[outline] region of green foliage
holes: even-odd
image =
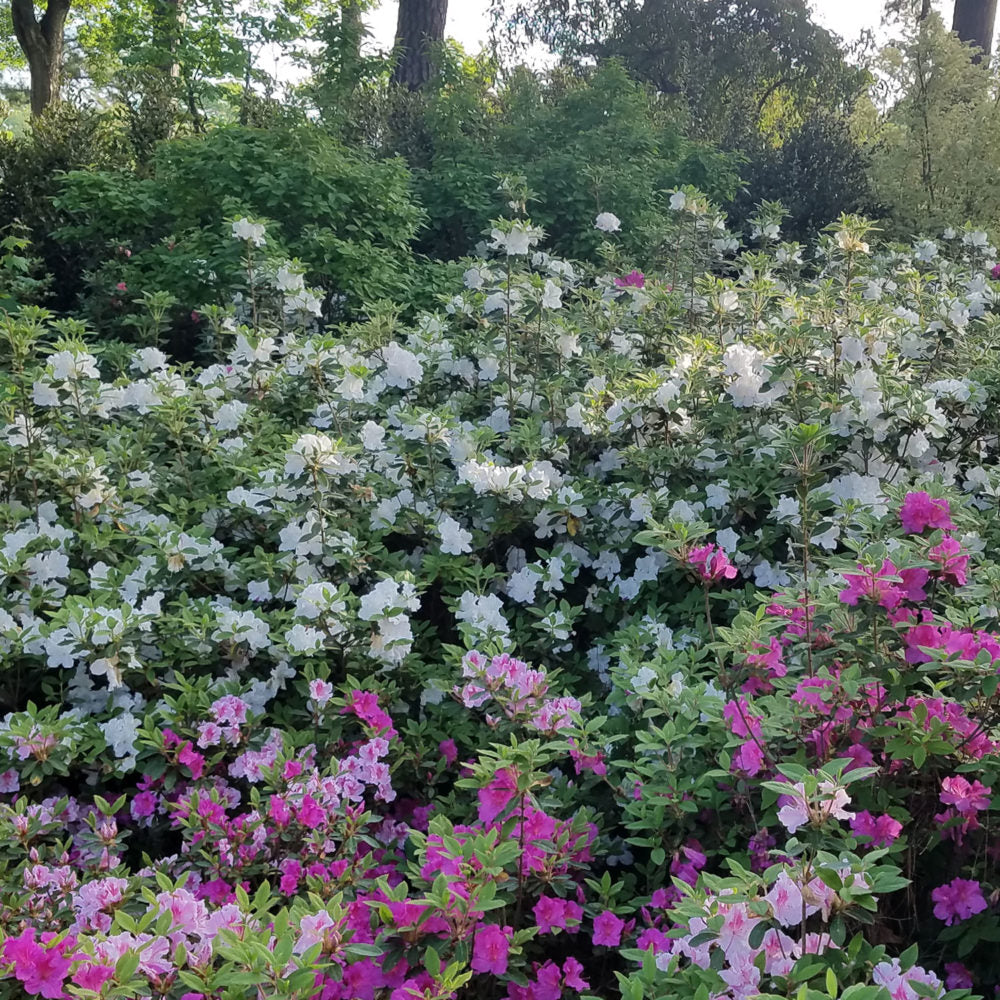
[[[641,5],[595,0],[582,4],[567,0],[543,0],[530,3],[495,0],[494,14],[524,31],[528,38],[549,42],[571,60],[621,58],[630,72],[663,93],[679,95],[697,134],[740,149],[756,130],[768,100],[781,93],[803,108],[819,105],[830,109],[849,102],[864,88],[865,72],[848,64],[834,36],[813,21],[809,4],[802,0],[652,0]]]
[[[131,159],[130,151],[117,128],[114,113],[103,113],[64,102],[48,110],[45,115],[34,121],[25,135],[0,134],[0,229],[16,223],[26,226],[33,250],[44,261],[44,269],[53,275],[54,304],[62,309],[72,306],[79,283],[79,273],[71,252],[53,234],[65,221],[65,217],[51,200],[63,172],[77,170],[87,171],[126,167]]]
[[[997,102],[1000,80],[996,70],[970,61],[970,50],[949,33],[935,13],[883,54],[882,67],[893,99],[874,138],[873,182],[879,198],[888,207],[898,232],[938,232],[947,225],[968,221],[995,231],[1000,224],[1000,106]]]
[[[131,295],[170,288],[183,314],[217,301],[217,280],[231,281],[243,270],[240,247],[229,237],[224,220],[247,215],[267,220],[268,240],[290,257],[304,261],[310,282],[321,282],[336,295],[348,295],[348,307],[400,292],[407,285],[414,261],[407,247],[423,217],[411,198],[406,167],[400,160],[377,161],[362,151],[349,150],[316,127],[262,130],[235,126],[217,129],[205,137],[185,137],[160,144],[148,178],[122,171],[69,172],[57,204],[72,220],[58,235],[75,246],[89,272],[87,310],[96,318],[115,316],[114,289],[123,282]]]
[[[687,141],[665,102],[631,79],[619,63],[610,62],[587,74],[557,72],[548,82],[527,70],[518,70],[497,90],[489,65],[471,59],[447,68],[438,87],[424,98],[403,97],[388,148],[401,150],[412,163],[418,196],[431,218],[420,247],[435,256],[453,257],[468,251],[489,227],[490,219],[505,206],[494,179],[499,175],[520,175],[531,192],[527,209],[560,254],[591,259],[602,239],[592,223],[599,212],[613,211],[624,220],[632,247],[639,248],[639,233],[661,227],[666,209],[666,191],[691,183],[723,200],[734,194],[737,178],[735,160],[708,145]]]
[[[771,142],[762,136],[756,149],[749,151],[741,170],[745,187],[730,209],[737,223],[747,218],[760,200],[780,201],[789,216],[782,229],[793,239],[808,240],[844,212],[859,213],[877,217],[879,213],[870,175],[870,155],[855,134],[851,121],[838,114],[818,109],[779,143]]]

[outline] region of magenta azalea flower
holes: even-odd
[[[925,492],[909,492],[906,497],[900,511],[903,528],[908,534],[920,534],[928,527],[945,530],[955,529],[950,517],[950,507],[948,501],[943,499],[933,499]]]
[[[512,930],[508,925],[502,928],[494,924],[488,924],[480,927],[476,934],[471,965],[473,971],[501,975],[507,972],[508,958]]]
[[[604,945],[616,948],[620,943],[625,922],[610,911],[605,911],[594,919],[594,931],[592,940],[594,945]]]
[[[734,579],[737,574],[737,569],[729,560],[725,552],[721,548],[717,550],[713,543],[691,549],[687,562],[694,567],[705,582],[715,582],[722,579]]]
[[[946,985],[949,990],[964,989],[971,989],[974,984],[972,977],[968,969],[960,962],[946,963],[944,967],[946,975]]]
[[[945,805],[954,806],[957,812],[964,816],[973,815],[977,812],[988,809],[990,804],[991,789],[983,785],[977,780],[970,782],[961,775],[943,777],[941,784],[940,802]]]
[[[614,281],[615,285],[621,288],[633,287],[639,289],[644,288],[645,282],[645,276],[642,271],[634,270],[623,277],[615,278]]]
[[[569,930],[569,924],[578,925],[583,915],[582,907],[576,902],[552,897],[542,896],[535,905],[533,912],[540,934],[552,933],[556,930]]]
[[[859,574],[842,574],[849,585],[839,593],[839,599],[842,603],[855,607],[861,598],[870,600],[889,610],[898,607],[904,596],[904,591],[892,578],[898,575],[897,567],[889,560],[885,560],[877,572],[872,568],[858,564]]]
[[[930,560],[940,565],[941,578],[947,583],[957,586],[964,586],[967,581],[967,572],[969,559],[969,555],[963,555],[960,543],[952,537],[945,537],[940,544],[932,548],[929,553]]]
[[[480,803],[478,810],[478,818],[481,823],[486,824],[492,823],[497,816],[502,812],[514,797],[516,793],[516,781],[513,771],[509,769],[501,769],[494,777],[490,784],[479,790],[478,795]]]
[[[934,905],[934,915],[949,927],[955,922],[964,920],[987,909],[987,904],[978,881],[955,878],[952,882],[938,887],[931,894]]]
[[[902,830],[902,824],[887,814],[876,817],[866,810],[856,814],[851,821],[851,829],[855,837],[871,838],[871,846],[876,847],[888,846],[898,837]]]
[[[74,945],[71,939],[66,939],[56,948],[45,948],[45,943],[55,935],[49,934],[43,935],[41,943],[35,941],[35,928],[28,928],[18,937],[9,937],[3,945],[2,959],[6,963],[13,963],[15,976],[23,985],[27,993],[40,995],[48,1000],[60,1000],[64,996],[63,985],[72,963],[72,957],[65,957],[65,952]]]

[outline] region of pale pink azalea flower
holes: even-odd
[[[803,916],[803,895],[799,887],[789,876],[787,872],[782,872],[769,891],[764,897],[773,909],[775,918],[783,927],[794,926],[801,924]]]

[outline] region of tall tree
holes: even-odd
[[[52,103],[59,99],[63,54],[65,25],[69,13],[71,0],[46,0],[41,17],[37,16],[35,3],[31,0],[11,0],[11,13],[15,37],[27,61],[30,75],[30,104],[32,116],[37,117]]]
[[[432,56],[432,45],[444,41],[448,7],[448,0],[399,0],[398,16],[394,47],[395,65],[392,78],[394,83],[416,90],[423,86],[431,77],[433,69]]]
[[[743,148],[747,142],[756,143],[761,135],[762,116],[772,121],[778,113],[798,125],[815,105],[835,109],[847,108],[868,82],[863,71],[847,64],[835,38],[812,20],[809,0],[644,0],[641,7],[636,0],[492,0],[494,31],[549,45],[565,58],[585,65],[592,60],[620,59],[632,75],[664,94],[677,95],[687,103],[696,133],[730,148]]]
[[[906,21],[914,19],[919,23],[926,22],[932,11],[932,0],[886,0],[884,21],[899,20]]]
[[[952,29],[963,42],[969,43],[977,49],[972,60],[977,63],[984,58],[989,59],[992,49],[997,11],[997,0],[955,0],[953,23]]]

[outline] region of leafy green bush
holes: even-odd
[[[27,228],[34,251],[43,259],[45,269],[53,275],[54,306],[65,309],[71,306],[79,289],[79,271],[72,250],[53,235],[66,221],[61,209],[53,203],[64,172],[125,168],[131,163],[131,151],[123,138],[114,113],[103,113],[64,102],[51,108],[21,136],[0,132],[0,229],[18,223]]]
[[[423,216],[411,197],[408,172],[401,160],[377,160],[363,152],[348,149],[316,127],[265,130],[233,126],[160,144],[148,178],[124,171],[69,172],[56,205],[72,220],[58,234],[79,254],[89,274],[86,310],[92,318],[105,322],[121,313],[125,298],[169,288],[184,314],[217,301],[219,281],[232,285],[242,269],[239,247],[227,236],[225,220],[243,216],[268,219],[268,239],[288,257],[303,260],[310,281],[323,284],[334,297],[348,295],[350,307],[409,288],[414,261],[409,247]]]
[[[788,214],[783,228],[790,237],[808,241],[844,212],[878,217],[881,213],[871,181],[869,153],[854,134],[849,119],[826,111],[816,111],[779,143],[761,141],[758,150],[749,153],[741,169],[745,188],[729,207],[732,220],[738,224],[749,218],[761,201],[780,201]]]
[[[629,249],[640,250],[642,232],[662,228],[668,211],[664,191],[692,183],[721,201],[734,195],[738,181],[735,158],[708,145],[686,140],[668,103],[631,79],[620,65],[612,61],[583,76],[559,71],[546,81],[523,68],[496,90],[488,66],[473,60],[453,61],[444,69],[438,88],[424,98],[402,95],[388,113],[388,148],[402,152],[412,164],[418,196],[431,219],[419,245],[426,253],[448,259],[469,251],[504,204],[491,179],[498,174],[521,175],[535,195],[530,204],[531,219],[544,228],[557,252],[576,258],[592,257],[601,239],[592,222],[597,214],[612,207],[627,225]]]

